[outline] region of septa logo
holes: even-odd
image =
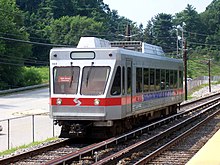
[[[81,101],[77,98],[76,98],[72,101],[74,101],[75,104],[76,102],[76,106],[80,106],[81,105]]]

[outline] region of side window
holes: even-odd
[[[179,88],[183,88],[183,72],[181,71],[179,71]]]
[[[174,88],[176,89],[178,86],[178,77],[177,72],[178,71],[174,70]]]
[[[149,90],[149,69],[148,68],[144,68],[144,92],[148,92]]]
[[[166,89],[170,89],[170,74],[169,70],[166,70],[166,83],[165,81],[166,85]]]
[[[155,89],[155,69],[150,69],[150,91],[154,91]]]
[[[132,77],[131,73],[132,73],[131,67],[127,67],[127,94],[131,94],[132,91],[131,90],[132,85],[131,87],[132,81],[131,83],[132,78],[131,75]]]
[[[157,91],[160,90],[160,82],[161,84],[160,75],[160,69],[156,69],[156,89]]]
[[[142,88],[143,88],[142,85],[142,68],[136,68],[136,93],[139,93],[143,91]]]
[[[122,72],[122,93],[124,96],[125,92],[125,67],[123,65]]]
[[[161,71],[161,85],[160,83],[161,90],[164,90],[166,86],[165,83],[166,85],[165,76],[165,70],[163,68]]]
[[[118,66],[116,72],[113,83],[111,90],[111,95],[120,95],[121,93],[121,70],[120,66]]]
[[[170,89],[173,89],[174,87],[174,71],[172,70],[170,70]]]

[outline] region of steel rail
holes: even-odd
[[[95,152],[96,151],[102,148],[106,148],[105,149],[109,146],[113,145],[117,145],[118,143],[123,142],[136,136],[144,133],[156,127],[175,119],[185,115],[185,114],[190,113],[196,109],[200,109],[204,107],[210,106],[210,105],[214,104],[219,101],[219,97],[214,99],[196,106],[195,107],[183,112],[178,113],[178,114],[171,116],[159,121],[143,127],[130,132],[131,133],[128,133],[119,137],[112,138],[108,140],[102,142],[82,149],[83,150],[78,150],[78,151],[60,158],[47,162],[46,165],[53,164],[51,165],[62,164],[66,164],[70,163],[74,160],[79,160],[85,155],[89,155],[89,153],[90,153],[94,154]],[[128,150],[125,150],[116,154],[120,155],[126,155],[124,154],[128,152]],[[113,158],[111,157],[117,157],[116,155],[112,155],[114,156],[109,157],[113,162]],[[145,143],[148,144],[153,143],[148,141],[148,142]],[[192,120],[195,118],[189,118]],[[159,138],[161,135],[157,137],[159,140]],[[118,159],[119,158],[115,159],[117,161]],[[170,132],[172,132],[171,129]],[[157,138],[156,137],[152,137],[155,138]],[[104,162],[104,160],[101,161]]]
[[[186,106],[190,104],[205,100],[212,97],[216,97],[216,96],[220,95],[219,91],[218,93],[211,94],[205,97],[203,97],[190,101],[182,103],[181,106],[182,107]]]
[[[16,155],[12,157],[10,157],[3,159],[0,160],[0,164],[2,165],[6,165],[11,164],[25,158],[37,155],[46,151],[51,150],[55,148],[57,148],[64,145],[68,144],[70,140],[68,139],[69,140],[65,140],[61,142],[56,142],[58,143],[51,144],[45,147],[40,147],[42,148],[35,149],[31,151],[26,152]]]
[[[84,156],[91,155],[95,157],[95,152],[101,149],[108,149],[106,148],[113,146],[111,145],[116,145],[129,139],[131,139],[144,133],[154,129],[155,128],[178,118],[180,118],[188,113],[189,113],[193,112],[196,107],[196,109],[200,109],[203,107],[207,107],[207,106],[217,102],[220,100],[216,98],[204,103],[200,104],[193,107],[186,111],[180,112],[178,114],[168,117],[164,119],[148,125],[130,132],[121,136],[112,138],[99,143],[88,146],[81,149],[76,152],[74,152],[63,157],[65,159],[63,162],[69,162],[69,157],[71,162],[71,160],[79,160]],[[0,164],[7,164],[15,162],[28,157],[37,155],[38,153],[42,153],[42,151],[50,150],[50,149],[46,147],[42,147],[38,152],[38,149],[33,151],[20,154],[13,157],[7,158],[0,160]],[[57,158],[59,159],[55,159],[48,162],[45,163],[47,164],[62,164],[61,161],[62,163],[62,158]],[[57,148],[56,144],[51,148]],[[43,149],[46,148],[48,149]]]
[[[211,115],[206,117],[205,119],[201,121],[197,124],[195,125],[191,128],[174,139],[168,143],[162,146],[158,149],[152,153],[148,155],[137,162],[133,164],[135,165],[143,165],[147,163],[162,153],[167,150],[172,146],[179,142],[181,140],[185,138],[194,131],[200,127],[204,124],[211,120],[211,119],[219,113],[220,113],[220,109],[219,109]],[[220,104],[220,103],[217,103],[216,106],[219,106]]]
[[[132,153],[137,152],[150,145],[168,136],[172,133],[184,127],[208,111],[220,105],[220,102],[217,103],[205,109],[199,113],[194,116],[191,117],[174,126],[173,126],[166,130],[156,135],[149,139],[138,142],[128,147],[105,158],[93,164],[96,165],[101,165],[103,164],[108,165],[115,164],[123,158],[131,155]],[[204,120],[201,123],[200,121],[200,125],[206,121],[207,121],[207,118],[209,119],[211,117],[208,117]],[[152,155],[148,160],[152,159],[153,156],[155,156],[155,153],[152,153]],[[158,150],[157,154],[161,153],[163,151],[159,152]],[[171,145],[171,143],[169,143],[166,145]],[[220,110],[217,111],[217,112],[218,113]],[[194,129],[197,127],[193,127]],[[185,133],[182,135],[186,135]],[[143,164],[146,162],[142,161],[144,162]],[[189,132],[188,130],[187,133]],[[178,137],[177,140],[179,139]],[[161,150],[160,148],[159,150]]]

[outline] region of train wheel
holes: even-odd
[[[126,119],[124,122],[124,130],[131,130],[132,128],[132,123],[133,123],[130,119]]]
[[[118,121],[115,121],[113,125],[110,129],[110,132],[111,136],[115,136],[120,134],[124,132],[124,130],[122,122]]]
[[[115,123],[114,123],[112,127],[109,128],[109,132],[108,137],[112,137],[117,135],[117,131]]]

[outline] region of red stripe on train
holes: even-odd
[[[96,98],[59,98],[62,100],[62,104],[60,105],[65,106],[94,106],[94,102]],[[120,96],[119,98],[98,98],[96,99],[100,100],[99,106],[118,106],[122,105],[123,100]],[[58,98],[50,98],[50,104],[53,105],[57,105],[57,103],[56,103]]]
[[[59,98],[61,99],[62,99],[62,106],[92,106],[96,105],[94,103],[95,99],[97,99],[100,101],[99,106],[119,106],[133,103],[143,102],[144,100],[144,98],[142,94],[134,96],[133,95],[131,99],[131,96],[127,96],[114,98]],[[183,94],[183,89],[177,89],[179,90],[168,91],[168,93],[161,92],[160,95],[157,95],[157,93],[153,93],[150,95],[156,95],[150,99],[156,99],[159,97],[164,98],[162,97],[167,97],[181,95]],[[50,105],[57,105],[57,100],[58,98],[50,98]]]

